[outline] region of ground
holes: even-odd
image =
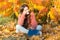
[[[23,33],[18,33],[18,34],[15,32],[16,28],[15,28],[17,23],[17,20],[16,20],[15,19],[13,20],[13,19],[6,18],[6,19],[5,18],[1,19],[1,22],[2,20],[6,22],[4,22],[2,23],[0,22],[1,23],[0,25],[0,40],[28,40],[29,39],[29,40],[60,40],[60,25],[58,25],[53,27],[51,24],[44,24],[42,25],[43,29],[42,29],[43,34],[42,35],[37,35],[37,36],[34,35],[34,36],[31,37],[28,37],[29,36]],[[5,19],[5,20],[2,19]],[[8,19],[9,19],[9,20]],[[7,21],[6,21],[7,20]]]

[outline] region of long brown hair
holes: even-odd
[[[24,22],[22,26],[27,29],[29,24],[28,21],[30,16],[29,15],[25,15],[25,17]],[[30,7],[26,4],[23,4],[20,8],[20,13],[22,13],[25,7],[29,7],[28,8]]]

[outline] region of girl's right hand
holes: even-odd
[[[23,11],[23,14],[29,14],[29,10],[25,10],[27,11]]]
[[[22,13],[26,15],[27,12],[26,11],[22,11],[24,12]]]

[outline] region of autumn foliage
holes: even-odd
[[[42,36],[39,35],[39,36],[33,36],[31,38],[28,39],[33,40],[34,39],[34,40],[40,40],[41,39],[41,40],[60,40],[60,0],[0,0],[0,39],[4,37],[5,38],[6,37],[6,38],[9,38],[9,36],[13,36],[14,38],[18,38],[19,39],[18,37],[21,37],[21,35],[23,35],[23,33],[20,33],[20,34],[15,33],[15,31],[16,30],[15,27],[17,23],[17,18],[18,18],[19,11],[20,7],[22,4],[26,3],[27,4],[29,5],[30,8],[30,10],[33,10],[35,12],[36,19],[39,25],[42,25],[42,32],[43,32],[43,35]],[[5,20],[5,17],[7,18],[8,17],[12,16],[12,18],[9,20],[9,18]],[[14,18],[13,20],[11,19]],[[15,18],[16,18],[16,21]],[[14,14],[12,15],[12,14]],[[3,17],[1,18],[1,17]],[[35,10],[35,11],[34,10]],[[3,19],[2,19],[3,18]],[[14,20],[14,21],[13,21]],[[3,25],[2,25],[3,24]]]

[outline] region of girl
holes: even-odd
[[[29,11],[29,9],[28,5],[24,4],[23,4],[20,9],[21,16],[19,13],[18,20],[18,24],[16,26],[16,33],[22,32],[28,34],[30,36],[35,35],[42,34],[41,29],[43,28],[39,25],[37,25],[37,21],[36,21],[34,13],[31,11]]]

